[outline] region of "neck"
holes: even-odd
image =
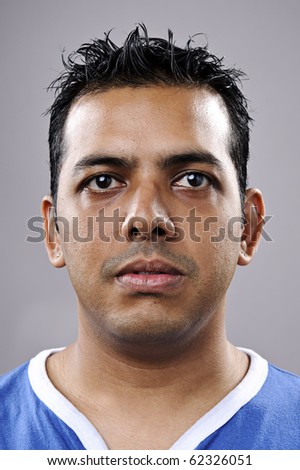
[[[77,341],[62,352],[54,356],[57,366],[57,374],[63,370],[69,383],[77,384],[80,389],[87,387],[96,394],[104,388],[115,392],[119,389],[124,394],[124,387],[149,390],[153,389],[158,390],[174,388],[178,393],[181,388],[185,393],[186,383],[190,389],[194,387],[211,389],[214,383],[222,388],[221,384],[231,382],[238,383],[245,371],[245,356],[227,341],[223,321],[212,319],[201,331],[198,335],[182,343],[170,344],[159,344],[134,348],[130,345],[123,344],[118,348],[112,347],[109,343],[94,335],[85,325],[81,323]],[[236,366],[242,362],[242,373],[241,368]]]
[[[212,321],[201,332],[186,345],[175,348],[168,347],[165,356],[160,352],[160,361],[155,353],[150,361],[150,354],[132,354],[132,348],[112,348],[83,328],[82,323],[77,341],[65,350],[50,357],[47,363],[48,374],[55,387],[73,403],[94,425],[111,449],[167,449],[198,419],[220,402],[243,378],[248,368],[248,360],[245,354],[236,349],[227,341],[222,322]]]

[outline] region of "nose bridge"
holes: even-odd
[[[140,181],[138,186],[136,189],[130,202],[129,213],[131,217],[138,217],[145,218],[149,224],[157,217],[168,217],[168,210],[166,201],[164,199],[161,188],[154,182],[147,180],[149,181]]]
[[[125,216],[125,220],[122,229],[123,234],[131,239],[131,236],[134,230],[148,237],[154,231],[159,228],[160,231],[170,236],[173,234],[174,228],[172,222],[170,221],[170,217],[166,195],[164,195],[162,190],[157,183],[148,179],[145,182],[140,179],[137,186],[132,192],[131,196],[128,200],[127,212]]]

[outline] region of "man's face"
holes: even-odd
[[[59,236],[65,263],[78,298],[80,315],[94,333],[128,343],[173,341],[196,334],[213,318],[223,315],[225,295],[235,270],[239,256],[241,228],[238,222],[230,227],[232,218],[241,216],[241,204],[235,168],[229,155],[230,137],[230,125],[225,106],[219,96],[205,88],[195,89],[153,86],[133,88],[126,87],[83,96],[71,108],[65,128],[65,156],[60,175],[57,204],[57,218],[68,222],[59,222]]]

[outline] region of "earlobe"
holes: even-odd
[[[240,252],[238,260],[238,264],[242,266],[248,265],[252,259],[257,249],[259,244],[264,223],[265,209],[262,194],[257,188],[251,188],[246,191],[246,194],[244,208],[245,222],[242,237],[240,244]]]
[[[55,219],[55,210],[51,196],[45,196],[42,201],[41,209],[44,221],[45,239],[45,244],[48,255],[50,261],[53,266],[59,268],[65,266],[64,256],[62,250],[61,243],[58,231],[56,226]]]

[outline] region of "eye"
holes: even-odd
[[[174,183],[175,186],[183,187],[188,188],[201,188],[205,187],[210,184],[209,177],[204,174],[200,172],[194,172],[189,172],[177,179]]]
[[[115,177],[109,174],[99,174],[90,179],[86,184],[85,187],[93,191],[97,191],[99,192],[111,189],[114,189],[119,188],[124,186],[125,184],[119,180]]]

